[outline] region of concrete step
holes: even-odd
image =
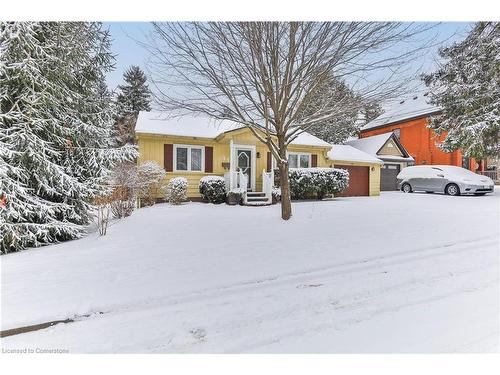
[[[263,192],[247,192],[247,197],[265,197],[265,193]]]
[[[247,201],[245,205],[248,206],[266,206],[271,205],[271,202],[267,200],[263,201]]]
[[[268,198],[264,196],[250,197],[247,196],[247,201],[250,202],[268,201]]]

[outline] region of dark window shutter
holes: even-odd
[[[213,171],[213,147],[207,146],[205,148],[205,172],[208,173],[212,173]]]
[[[266,169],[268,173],[269,172],[271,171],[272,163],[272,156],[271,152],[267,152],[267,165]]]
[[[312,154],[311,157],[311,167],[317,167],[317,154]]]
[[[172,172],[173,170],[173,145],[171,144],[164,144],[164,168],[166,172]]]

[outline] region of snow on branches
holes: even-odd
[[[15,251],[30,246],[37,246],[57,241],[80,237],[93,215],[92,199],[102,194],[105,177],[114,164],[135,158],[137,154],[135,147],[116,148],[112,130],[113,121],[110,96],[105,84],[105,75],[113,66],[109,35],[99,23],[75,22],[1,22],[0,29],[0,194],[6,195],[6,208],[1,210],[1,252]]]
[[[430,127],[439,134],[448,133],[440,146],[443,150],[448,152],[461,149],[465,155],[479,159],[500,154],[500,148],[499,136],[500,130],[500,24],[493,22],[478,22],[473,28],[467,37],[462,41],[440,50],[440,55],[445,61],[436,72],[423,77],[426,84],[432,88],[431,95],[431,103],[442,107],[442,114],[431,118]]]

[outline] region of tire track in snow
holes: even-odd
[[[457,254],[472,250],[482,251],[485,246],[498,244],[497,236],[489,236],[476,238],[458,243],[448,242],[433,246],[398,252],[390,253],[379,256],[337,264],[314,268],[303,271],[286,273],[273,277],[240,282],[225,286],[203,289],[178,295],[172,295],[154,299],[138,300],[133,304],[99,307],[88,313],[88,318],[79,318],[74,321],[80,322],[89,319],[97,319],[112,315],[160,307],[165,307],[188,303],[197,303],[201,301],[226,297],[262,288],[276,288],[284,285],[301,283],[314,279],[331,276],[336,277],[350,275],[375,269],[406,264],[410,262],[421,261],[433,258]],[[93,314],[94,310],[100,314]]]
[[[279,342],[285,339],[295,338],[314,334],[321,331],[332,330],[338,331],[353,324],[357,324],[374,318],[385,313],[395,312],[409,307],[413,307],[439,301],[446,298],[457,296],[461,294],[474,292],[478,289],[468,287],[455,290],[453,292],[443,293],[426,298],[422,298],[409,302],[392,306],[387,306],[383,308],[377,309],[369,313],[362,317],[355,318],[351,317],[336,321],[333,326],[331,322],[326,323],[314,324],[305,328],[288,330],[279,332],[279,339],[271,338],[245,345],[238,346],[230,349],[225,353],[235,353],[250,352],[260,347],[268,346]],[[498,285],[498,279],[483,284],[479,287],[482,289],[490,287],[494,287]],[[274,336],[277,336],[274,331]]]
[[[262,287],[286,285],[292,282],[298,283],[317,278],[335,271],[335,275],[347,275],[375,269],[438,257],[456,254],[477,249],[481,252],[483,246],[497,245],[498,241],[496,236],[478,238],[458,243],[445,243],[440,245],[401,252],[387,254],[377,257],[331,265],[298,272],[293,272],[272,277],[240,282],[225,286],[209,288],[191,292],[151,299],[137,301],[132,305],[117,305],[97,310],[116,313],[124,311],[140,310],[147,308],[193,302],[197,302],[203,299],[208,299],[235,294]],[[417,255],[427,252],[433,252],[427,255]]]
[[[472,267],[455,267],[451,275],[448,267],[443,274],[430,278],[424,273],[420,279],[411,278],[405,282],[336,297],[339,303],[332,307],[331,295],[317,297],[317,301],[311,304],[309,300],[305,301],[299,299],[300,303],[291,305],[286,303],[286,299],[276,301],[271,308],[276,307],[270,311],[268,305],[264,314],[245,316],[227,321],[216,320],[218,308],[223,308],[225,304],[236,306],[246,302],[237,300],[229,301],[221,301],[217,304],[203,305],[205,320],[212,316],[212,322],[195,320],[189,313],[195,309],[184,306],[185,310],[174,312],[185,317],[185,321],[194,320],[206,330],[212,346],[223,347],[230,341],[246,340],[250,335],[264,336],[273,335],[267,339],[237,344],[216,352],[240,352],[251,351],[262,346],[269,345],[287,339],[309,334],[328,329],[338,330],[353,324],[359,323],[385,313],[397,311],[404,308],[428,303],[463,293],[472,292],[478,289],[498,285],[498,278],[471,287],[468,282],[462,284],[450,291],[432,296],[419,296],[401,305],[399,295],[414,292],[420,292],[422,286],[431,292],[440,290],[439,285],[451,279],[461,279],[468,278],[474,280],[471,276],[478,272],[484,272],[486,268],[496,268],[497,266],[487,263]],[[164,350],[179,352],[194,351],[205,352],[201,343],[185,342],[187,343],[168,346]],[[326,316],[328,323],[308,324],[311,310],[315,311],[314,317],[316,321]],[[247,301],[251,299],[256,300],[264,296],[240,296],[243,300]],[[306,327],[289,329],[295,322],[305,323]],[[366,306],[371,307],[379,305],[382,307],[369,311],[363,310]],[[340,290],[346,285],[339,285]],[[316,311],[322,307],[322,311]],[[333,322],[332,317],[336,318]]]

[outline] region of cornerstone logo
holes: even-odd
[[[44,354],[65,354],[69,353],[69,349],[55,348],[41,348],[37,347],[35,348],[22,348],[12,349],[2,348],[2,354],[37,354],[35,353]]]

